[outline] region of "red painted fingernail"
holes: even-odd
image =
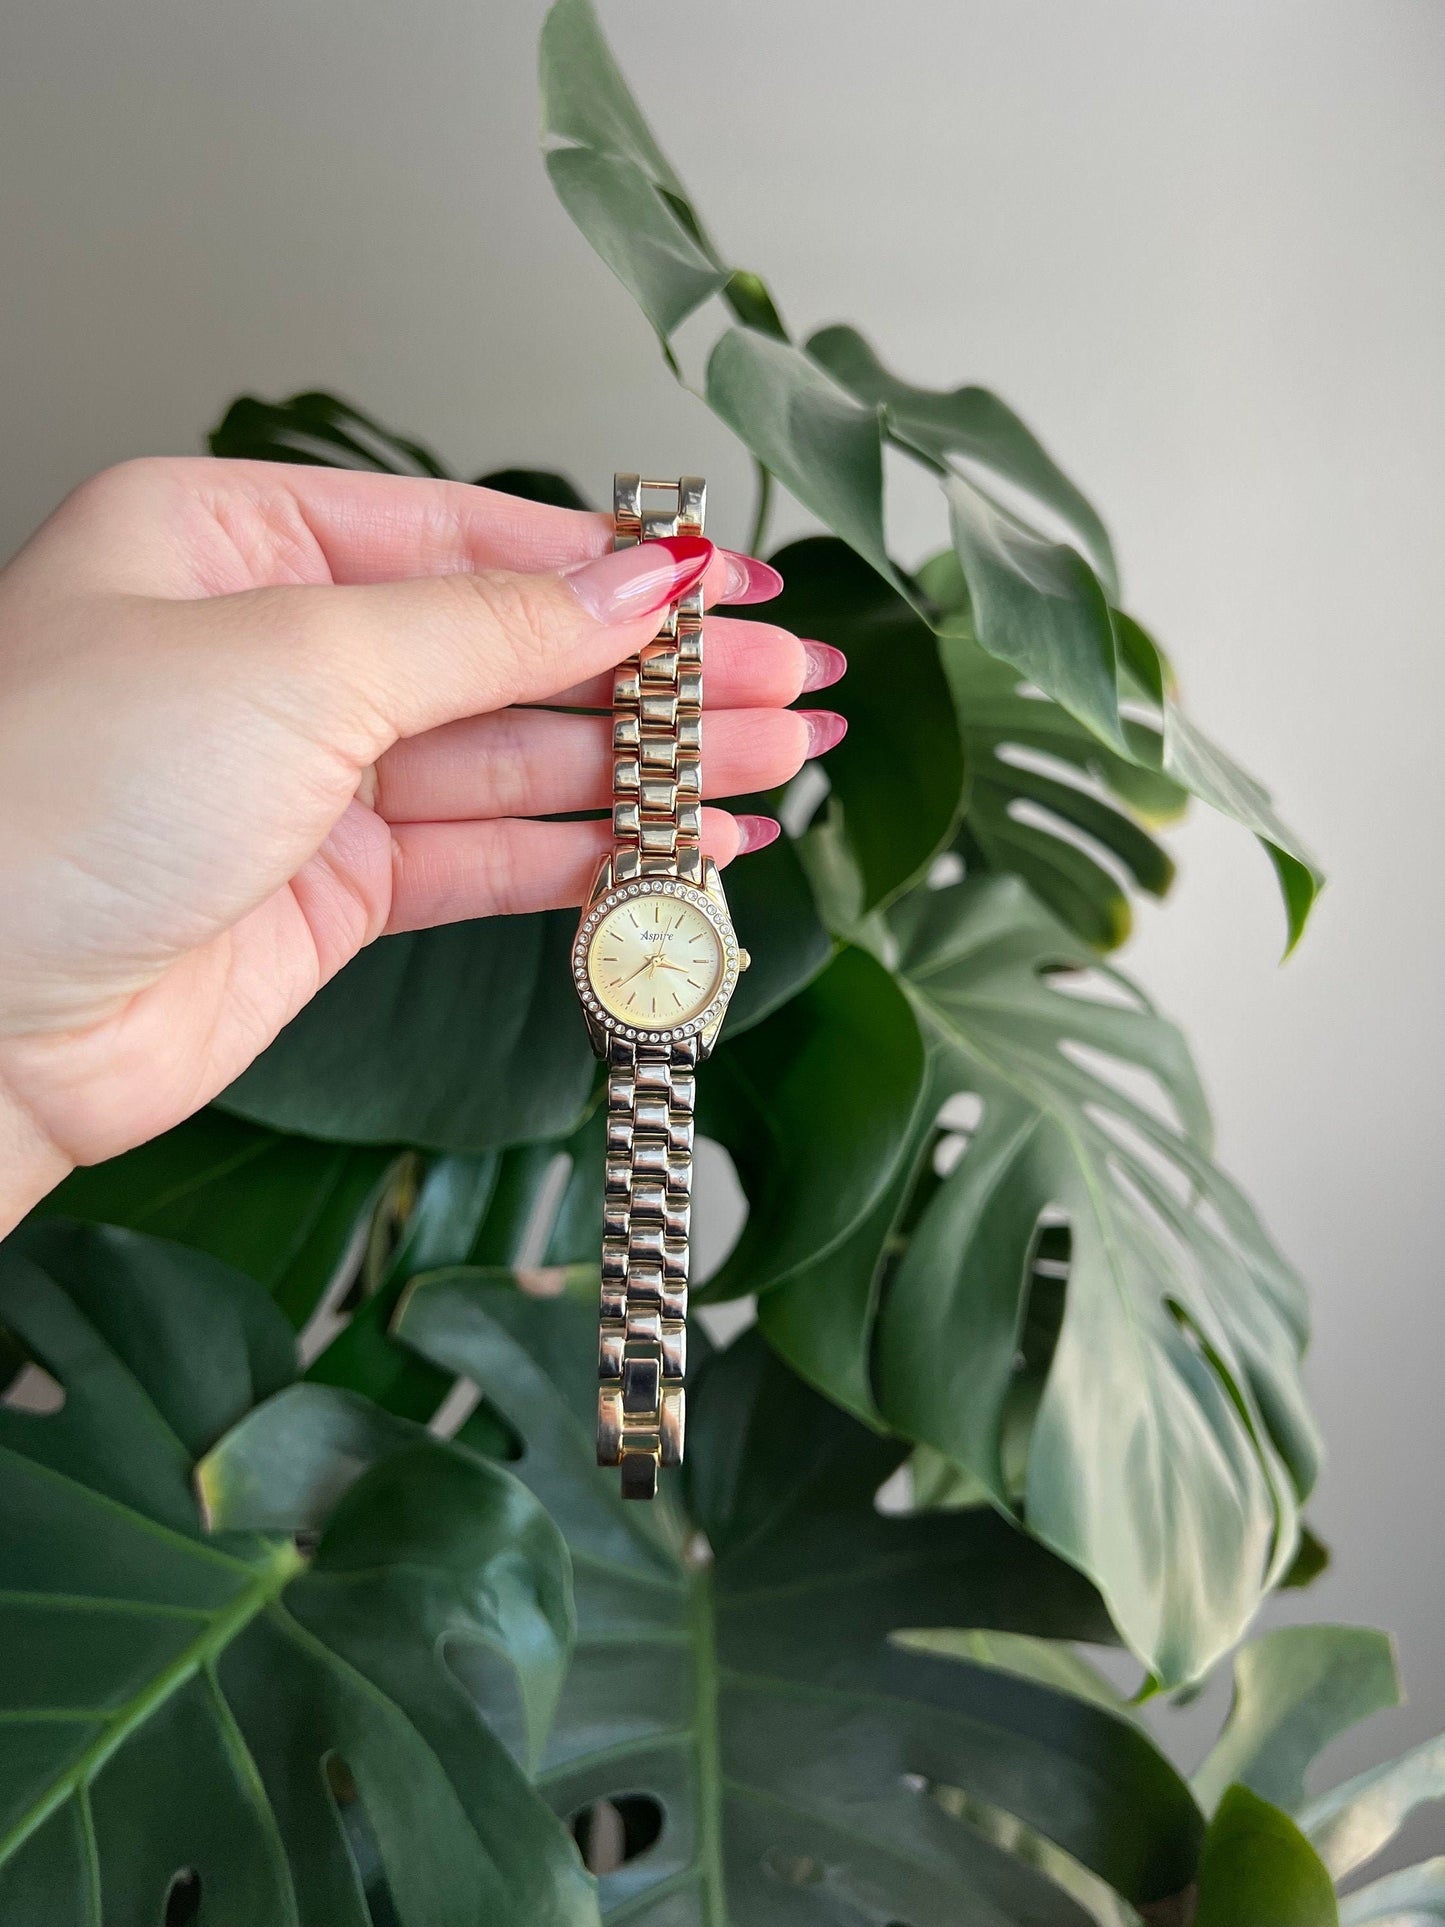
[[[770,817],[758,815],[739,815],[734,818],[739,832],[738,855],[746,854],[766,847],[774,842],[781,833],[780,823]]]
[[[658,612],[694,586],[705,573],[715,552],[714,545],[700,536],[662,537],[609,553],[563,573],[566,580],[587,613],[601,624],[620,624]]]
[[[847,671],[847,658],[840,649],[817,640],[804,640],[805,672],[802,688],[805,692],[826,688],[838,682]]]
[[[720,599],[724,603],[737,605],[761,603],[777,596],[785,586],[781,574],[769,564],[758,559],[735,552],[722,550],[728,566],[726,589]]]
[[[825,710],[806,710],[797,712],[806,722],[809,735],[808,757],[818,757],[833,748],[846,734],[848,726],[847,719],[839,713]]]

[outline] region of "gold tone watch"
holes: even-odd
[[[695,1066],[712,1051],[747,952],[739,948],[716,866],[700,849],[703,616],[701,590],[695,588],[670,606],[655,640],[616,670],[613,707],[613,851],[601,866],[580,920],[572,967],[593,1047],[607,1063],[607,1131],[599,1345],[598,1462],[620,1467],[623,1497],[650,1500],[656,1493],[659,1466],[681,1464],[684,1447],[686,1328]],[[615,545],[703,532],[705,483],[695,476],[664,484],[621,473],[614,479]]]

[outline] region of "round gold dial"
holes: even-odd
[[[709,1007],[723,977],[723,946],[717,930],[703,911],[676,896],[652,895],[628,898],[607,912],[593,932],[587,954],[587,974],[598,1003],[619,1022],[641,1028],[666,1028],[688,1023]]]

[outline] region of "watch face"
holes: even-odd
[[[630,896],[607,911],[595,927],[587,951],[587,975],[600,1006],[622,1024],[647,1029],[676,1027],[697,1018],[712,1002],[724,974],[723,944],[716,927],[700,908],[676,895]]]

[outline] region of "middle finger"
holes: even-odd
[[[801,693],[821,689],[839,680],[847,666],[842,652],[825,643],[798,637],[775,624],[710,614],[704,621],[705,656],[704,703],[709,708],[784,707]],[[546,698],[549,705],[611,709],[613,676],[609,673]]]
[[[604,809],[611,803],[613,767],[611,718],[514,706],[452,723],[395,744],[376,764],[372,792],[364,798],[385,819],[393,824],[549,815]],[[847,724],[833,712],[757,708],[708,712],[704,726],[703,795],[710,797],[745,795],[771,789],[789,780],[809,757],[820,755],[840,740]]]

